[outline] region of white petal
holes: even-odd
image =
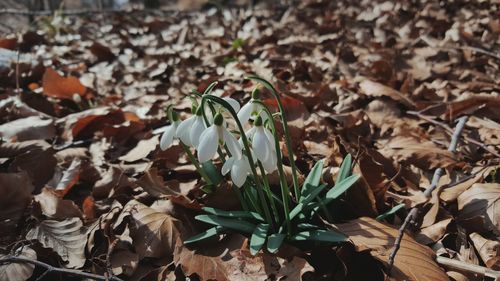
[[[200,142],[198,148],[198,158],[201,163],[211,160],[214,156],[217,150],[218,144],[217,130],[217,126],[213,125],[208,128],[204,130],[204,131],[200,137]]]
[[[269,143],[267,138],[264,132],[262,127],[257,127],[257,128],[252,141],[252,147],[258,159],[262,162],[264,162],[268,160],[270,154],[269,147]]]
[[[232,169],[235,159],[234,157],[229,157],[223,165],[221,171],[222,175],[225,175]]]
[[[161,150],[165,150],[171,146],[175,135],[176,130],[176,126],[174,125],[170,125],[172,126],[168,126],[164,132],[160,140],[160,148]]]
[[[192,116],[179,123],[181,124],[177,127],[176,134],[178,138],[186,145],[190,146],[192,145],[190,141],[190,136],[189,136],[191,128],[196,116]]]
[[[234,99],[229,97],[226,97],[222,99],[229,103],[234,110],[234,111],[238,113],[240,109],[240,104]]]
[[[232,169],[231,170],[231,178],[234,183],[239,187],[243,186],[246,180],[248,172],[245,168],[245,162],[247,162],[246,159],[240,159],[236,161]]]
[[[200,137],[202,133],[206,128],[206,126],[204,122],[203,117],[199,116],[197,116],[193,123],[191,127],[189,138],[190,142],[194,147],[198,147]]]
[[[269,142],[271,150],[275,151],[276,150],[275,143],[275,139],[273,135],[270,130],[269,130],[266,128],[264,128],[264,131],[267,138]]]
[[[274,151],[272,151],[268,160],[263,162],[262,163],[265,171],[269,174],[273,172],[277,169],[277,159],[276,155]]]
[[[231,155],[237,159],[240,159],[242,156],[242,150],[240,145],[234,135],[230,133],[227,129],[224,128],[223,132],[224,136],[224,141],[228,148]]]
[[[245,133],[246,137],[251,140],[253,137],[256,131],[256,127],[254,126]]]
[[[239,120],[242,124],[247,123],[250,118],[252,112],[254,108],[253,104],[250,102],[249,102],[242,107],[238,113],[238,118]]]

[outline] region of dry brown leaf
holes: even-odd
[[[376,97],[381,97],[383,96],[388,97],[396,101],[401,102],[407,106],[414,107],[414,102],[406,96],[400,92],[394,89],[379,83],[367,79],[362,81],[359,85],[360,88],[363,93],[369,96]]]
[[[0,125],[0,137],[9,140],[22,141],[33,140],[50,139],[55,136],[55,131],[54,120],[42,118],[38,116],[31,116],[29,117],[19,119]]]
[[[415,240],[420,243],[428,245],[436,242],[443,237],[443,236],[446,232],[448,226],[452,220],[452,218],[447,218],[424,228],[423,227],[417,235],[416,233]]]
[[[485,168],[483,167],[474,167],[472,171],[473,173],[477,173],[473,177],[443,190],[440,194],[440,199],[446,202],[452,202],[456,200],[458,196],[468,189],[474,184],[481,181],[486,177],[493,171],[499,167],[497,166],[490,166]]]
[[[14,231],[26,208],[31,201],[32,197],[31,193],[34,191],[34,187],[27,173],[23,171],[19,173],[0,173],[0,194],[3,194],[0,197],[0,237],[6,237]]]
[[[467,125],[478,129],[479,134],[482,142],[489,145],[497,146],[497,150],[500,149],[500,124],[494,121],[487,118],[482,118],[482,119],[472,116],[468,119]]]
[[[10,262],[12,263],[0,264],[0,280],[11,281],[23,281],[28,280],[32,276],[35,266],[34,264],[26,263],[20,263]],[[36,260],[37,256],[36,252],[32,249],[28,247],[23,247],[20,252],[16,253],[15,257],[16,256],[32,260]],[[1,260],[7,257],[1,254],[0,254],[0,260]]]
[[[418,243],[412,238],[407,235],[404,235],[401,245],[395,260],[393,271],[393,277],[397,280],[427,280],[431,281],[442,280],[448,280],[447,276],[435,262],[435,254],[431,249]],[[387,266],[388,260],[399,233],[398,229],[388,226],[368,217],[364,217],[347,223],[336,225],[339,230],[348,236],[351,241],[358,247],[371,249],[373,256],[381,261]]]
[[[477,233],[473,233],[469,235],[476,249],[484,263],[489,268],[496,270],[500,270],[500,242],[496,240],[490,240],[486,239]]]
[[[38,240],[44,247],[52,249],[61,257],[63,261],[67,262],[66,267],[71,268],[81,268],[85,262],[85,256],[84,249],[87,242],[87,237],[82,221],[78,218],[72,218],[61,221],[49,220],[45,220],[35,227],[30,230],[26,236],[27,239],[34,240]]]
[[[65,200],[59,197],[59,195],[53,189],[49,188],[43,188],[41,193],[35,196],[34,195],[34,199],[40,206],[41,210],[44,215],[51,219],[61,220],[74,217],[82,218],[82,213],[76,204],[71,200]]]
[[[111,269],[114,275],[118,275],[122,274],[126,276],[131,276],[135,271],[137,267],[139,262],[139,258],[137,253],[128,247],[133,247],[128,243],[120,241],[115,247],[110,258]]]
[[[57,162],[54,156],[54,151],[52,148],[46,149],[34,148],[29,150],[22,154],[16,156],[10,165],[8,170],[15,172],[23,170],[27,172],[31,178],[32,182],[37,190],[46,184],[53,176]]]
[[[134,162],[141,159],[146,158],[151,152],[155,150],[159,143],[159,137],[160,136],[156,135],[149,139],[141,140],[140,140],[135,147],[119,158],[119,160],[121,160],[127,162]]]
[[[43,94],[46,96],[63,99],[68,99],[72,100],[75,94],[79,96],[84,96],[87,90],[85,86],[80,83],[79,79],[73,76],[64,77],[60,75],[53,69],[49,67],[45,72],[42,79],[43,89]]]
[[[422,169],[427,170],[438,167],[449,167],[457,162],[453,153],[449,152],[448,150],[437,147],[433,142],[420,140],[412,137],[396,137],[391,139],[387,143],[383,144],[383,147],[378,151],[383,154],[383,155],[393,157],[396,162],[405,162],[409,164],[412,164]]]
[[[174,251],[177,239],[181,236],[181,226],[179,221],[167,214],[161,213],[135,200],[132,200],[124,207],[123,214],[130,214],[132,218],[131,236],[133,240],[136,251],[140,259],[147,257],[152,257],[157,258],[166,257],[172,255]]]
[[[461,194],[457,200],[458,204],[459,216],[458,218],[463,221],[473,220],[477,223],[466,224],[470,227],[468,231],[492,231],[498,235],[500,235],[500,184],[496,183],[486,183],[482,184],[476,183],[472,187]],[[478,224],[475,218],[483,223]]]

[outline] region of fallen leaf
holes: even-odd
[[[10,263],[0,264],[0,280],[11,281],[23,281],[27,280],[32,276],[35,266],[35,265],[30,263],[26,263],[18,262],[20,263],[12,262],[8,262]],[[32,260],[36,260],[37,256],[36,252],[32,249],[28,247],[24,246],[20,251],[15,254],[16,257],[26,258]],[[0,254],[0,260],[1,260],[7,257],[4,255]]]
[[[86,233],[82,221],[78,218],[71,218],[61,221],[49,220],[45,220],[35,227],[30,230],[26,236],[27,239],[33,240],[37,240],[46,248],[51,248],[61,257],[63,261],[67,262],[66,267],[71,268],[81,268],[85,262],[85,255],[84,251],[86,242],[87,244]]]
[[[35,140],[50,139],[55,136],[55,130],[54,121],[50,119],[44,119],[40,117],[36,116],[32,116],[28,117],[19,119],[0,125],[0,137],[10,140],[20,141]]]
[[[400,245],[401,246],[395,259],[394,267],[392,271],[393,277],[397,280],[448,280],[447,276],[435,262],[435,254],[431,249],[418,243],[412,238],[405,234]],[[336,225],[339,230],[348,236],[351,241],[358,247],[367,248],[372,250],[372,255],[387,266],[389,258],[399,233],[398,229],[388,226],[368,217],[363,217],[347,223]]]
[[[435,243],[444,236],[448,227],[452,220],[452,218],[448,218],[443,220],[442,220],[429,226],[422,228],[419,233],[416,234],[415,239],[417,241],[420,243],[428,245]]]
[[[409,98],[400,92],[394,89],[379,83],[367,79],[360,82],[359,86],[362,92],[368,96],[376,97],[380,97],[385,96],[402,103],[408,106],[413,107],[415,106],[414,102]]]
[[[460,221],[474,220],[475,223],[469,225],[469,231],[492,231],[500,236],[500,184],[496,183],[486,183],[482,184],[476,183],[469,189],[463,192],[457,199],[458,207],[458,217]],[[478,224],[478,220],[483,223]]]
[[[473,233],[469,235],[474,245],[481,258],[486,266],[494,270],[500,270],[500,242],[495,240],[490,240],[486,239],[477,233]]]
[[[52,148],[46,149],[37,148],[33,148],[21,154],[16,156],[10,165],[8,170],[15,172],[23,170],[27,172],[31,178],[34,185],[37,190],[38,190],[48,182],[53,176],[57,162],[54,156],[54,151]]]
[[[49,67],[45,72],[42,79],[43,90],[43,94],[46,96],[62,99],[66,99],[73,100],[75,94],[81,97],[83,97],[87,91],[86,87],[81,84],[78,78],[72,76],[64,77],[60,75],[53,69]]]
[[[49,188],[43,188],[41,193],[35,196],[34,195],[34,200],[39,204],[43,214],[51,219],[61,220],[69,218],[76,217],[81,218],[82,214],[79,208],[73,201],[69,200],[65,200],[59,197],[57,193],[53,189]]]
[[[26,208],[32,199],[31,193],[35,190],[28,174],[25,171],[17,173],[0,173],[0,194],[3,194],[0,197],[0,237],[5,238],[12,234],[17,227],[20,220]]]
[[[127,162],[134,162],[141,159],[146,158],[150,153],[156,149],[159,144],[159,137],[160,136],[156,135],[150,138],[151,139],[140,140],[135,147],[124,155],[118,158],[121,160]]]

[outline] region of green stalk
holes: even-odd
[[[232,185],[233,191],[234,191],[238,198],[242,206],[242,207],[245,211],[249,211],[249,210],[248,206],[243,197],[241,192],[238,187],[233,184]]]
[[[258,100],[253,101],[261,105],[268,116],[273,134],[275,137],[275,148],[277,155],[277,166],[280,179],[280,183],[283,203],[283,207],[284,211],[288,234],[291,234],[291,225],[289,216],[290,208],[289,210],[290,198],[290,194],[287,182],[286,181],[286,176],[283,169],[283,165],[281,151],[279,143],[279,140],[277,136],[276,126],[273,120],[273,116],[272,114],[265,104]]]
[[[181,146],[188,156],[189,160],[192,162],[195,167],[197,171],[204,179],[208,184],[213,184],[213,183],[210,178],[206,173],[203,168],[202,169],[198,161],[194,156],[190,150],[188,146],[186,146],[181,140],[180,142]]]
[[[265,192],[267,193],[268,198],[271,205],[271,209],[275,217],[276,221],[277,222],[278,222],[279,216],[278,209],[277,211],[276,205],[273,198],[271,189],[270,188],[267,176],[263,167],[259,160],[258,162],[257,160],[259,168],[261,172],[261,176],[263,180]],[[275,228],[274,222],[273,224],[273,228]]]
[[[258,175],[255,166],[252,164],[256,162],[254,162],[250,150],[244,129],[238,118],[236,113],[229,103],[221,98],[215,96],[209,95],[204,95],[202,98],[200,107],[201,105],[202,109],[207,100],[210,100],[217,103],[221,105],[225,108],[230,112],[238,127],[241,136],[245,151],[249,160],[251,169],[253,174],[255,178],[255,182],[257,186],[257,191],[260,198],[266,220],[270,224],[272,221],[270,213],[269,208],[266,203],[265,197],[261,183],[258,179]],[[217,82],[211,83],[213,84]]]
[[[277,102],[279,109],[281,113],[281,117],[284,131],[284,135],[289,155],[292,172],[292,176],[294,188],[295,198],[298,203],[300,196],[299,187],[297,174],[293,151],[286,116],[283,105],[279,96],[275,88],[267,81],[259,77],[255,76],[248,77],[248,79],[256,81],[260,83],[264,86],[271,91]]]

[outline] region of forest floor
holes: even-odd
[[[500,175],[500,5],[484,1],[425,2],[409,1],[352,3],[348,1],[309,0],[290,7],[210,8],[194,12],[141,11],[38,17],[31,31],[0,37],[0,280],[81,280],[83,271],[105,278],[128,280],[277,280],[490,280],[500,271]],[[353,173],[362,176],[355,185],[328,206],[333,213],[327,225],[347,235],[348,243],[286,243],[276,255],[264,250],[253,256],[248,249],[248,237],[230,232],[210,241],[184,245],[183,240],[208,228],[194,219],[204,205],[230,211],[240,208],[238,198],[225,182],[208,195],[201,188],[205,185],[181,147],[177,144],[164,151],[159,148],[161,134],[169,123],[165,109],[171,104],[184,120],[192,109],[188,96],[194,89],[202,93],[212,81],[220,81],[212,94],[236,99],[242,105],[249,100],[254,83],[244,78],[251,73],[271,81],[283,99],[301,182],[317,161],[323,159],[322,181],[333,187],[342,161],[347,154],[353,155]],[[387,268],[403,222],[413,208],[418,212],[404,234],[391,273]],[[435,191],[424,193],[438,168],[443,174],[434,183]],[[268,92],[262,90],[263,101],[275,111],[276,106]],[[290,164],[289,153],[281,139],[286,166]],[[279,193],[277,180],[270,179],[274,192]],[[71,269],[75,276],[59,270]]]

